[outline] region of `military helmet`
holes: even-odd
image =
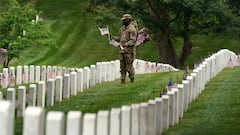
[[[121,19],[121,20],[130,19],[131,19],[131,15],[129,14],[124,14]]]

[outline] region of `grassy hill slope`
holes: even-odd
[[[101,61],[114,60],[118,58],[118,49],[108,44],[108,38],[105,36],[101,36],[97,28],[99,27],[96,23],[96,15],[92,13],[87,10],[88,4],[88,0],[49,0],[51,1],[43,0],[38,0],[36,7],[39,11],[42,11],[41,17],[44,23],[52,29],[56,33],[57,37],[56,39],[57,47],[52,49],[47,48],[43,47],[39,48],[33,47],[26,51],[21,55],[19,59],[16,59],[11,62],[10,65],[38,64],[41,65],[58,65],[72,67],[80,67],[87,66],[91,64],[95,64],[97,61]],[[233,40],[228,38],[197,35],[193,35],[192,39],[195,45],[190,56],[186,63],[189,65],[199,61],[208,55],[217,51],[222,48],[228,48],[234,51],[239,52],[239,40]],[[145,45],[137,48],[137,58],[152,61],[158,61],[158,53],[153,40]],[[109,25],[109,28],[114,35],[116,35],[121,22],[117,20]],[[181,50],[183,42],[181,38],[173,39],[177,54],[180,55]],[[20,0],[21,2],[25,2],[30,0]]]
[[[57,35],[56,44],[57,42],[57,47],[53,49],[43,48],[39,49],[31,48],[27,51],[23,53],[20,59],[12,61],[11,65],[36,64],[62,65],[63,66],[80,67],[92,64],[94,64],[98,61],[102,61],[113,60],[118,59],[118,49],[108,44],[108,40],[107,36],[101,36],[98,30],[98,26],[95,22],[95,17],[93,13],[89,13],[86,8],[87,8],[88,1],[70,0],[61,0],[55,1],[53,0],[49,1],[39,0],[36,6],[38,10],[43,11],[41,16],[43,20]],[[157,51],[152,51],[156,49],[152,43],[148,43],[146,46],[138,48],[138,57],[142,56],[148,60],[157,61],[158,57],[157,55]],[[120,21],[116,24],[109,24],[111,30],[115,35],[119,29],[111,29],[116,25],[120,26]]]

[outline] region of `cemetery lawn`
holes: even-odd
[[[153,98],[158,97],[169,81],[171,77],[174,82],[181,82],[182,80],[183,74],[182,70],[177,72],[171,72],[159,73],[140,75],[136,75],[135,81],[134,85],[130,83],[128,77],[124,85],[120,84],[120,80],[113,81],[109,82],[105,82],[99,85],[97,85],[81,93],[78,93],[78,95],[71,98],[55,104],[54,106],[45,108],[45,111],[61,111],[66,113],[71,110],[77,110],[83,113],[95,113],[99,110],[111,110],[111,108],[119,108],[123,105],[130,105],[134,103],[146,102],[150,99],[155,99]],[[15,118],[15,135],[22,135],[23,118]]]
[[[180,123],[175,125],[175,126],[170,128],[164,135],[224,135],[235,135],[240,134],[240,96],[239,98],[240,92],[240,77],[238,76],[240,72],[240,67],[232,69],[226,68],[206,85],[205,89],[196,100],[191,103],[188,110],[185,114],[184,112],[184,117],[180,121]]]

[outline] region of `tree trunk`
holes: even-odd
[[[184,30],[183,35],[184,43],[181,54],[180,61],[181,65],[184,65],[185,62],[188,57],[188,56],[191,52],[192,47],[192,43],[189,39],[189,24],[191,17],[191,13],[185,13],[184,16]]]
[[[167,63],[177,68],[180,68],[181,66],[178,58],[176,54],[175,49],[172,44],[170,37],[169,26],[169,6],[167,5],[165,5],[164,8],[162,15],[162,24],[161,31],[155,35],[156,37],[156,43],[158,48],[159,56],[159,62],[166,63]]]
[[[4,61],[3,64],[3,68],[8,68],[9,63],[11,59],[9,59],[9,56],[7,56]]]
[[[157,48],[158,46],[159,58],[159,62],[164,63],[170,64],[171,65],[177,68],[181,68],[181,65],[177,56],[174,48],[171,42],[171,38],[170,40],[168,29],[167,31],[161,31],[159,35],[158,33],[156,39]]]

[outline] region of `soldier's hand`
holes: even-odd
[[[113,38],[113,35],[110,33],[109,32],[110,38]]]
[[[118,41],[115,45],[117,47],[119,47],[121,45]]]

